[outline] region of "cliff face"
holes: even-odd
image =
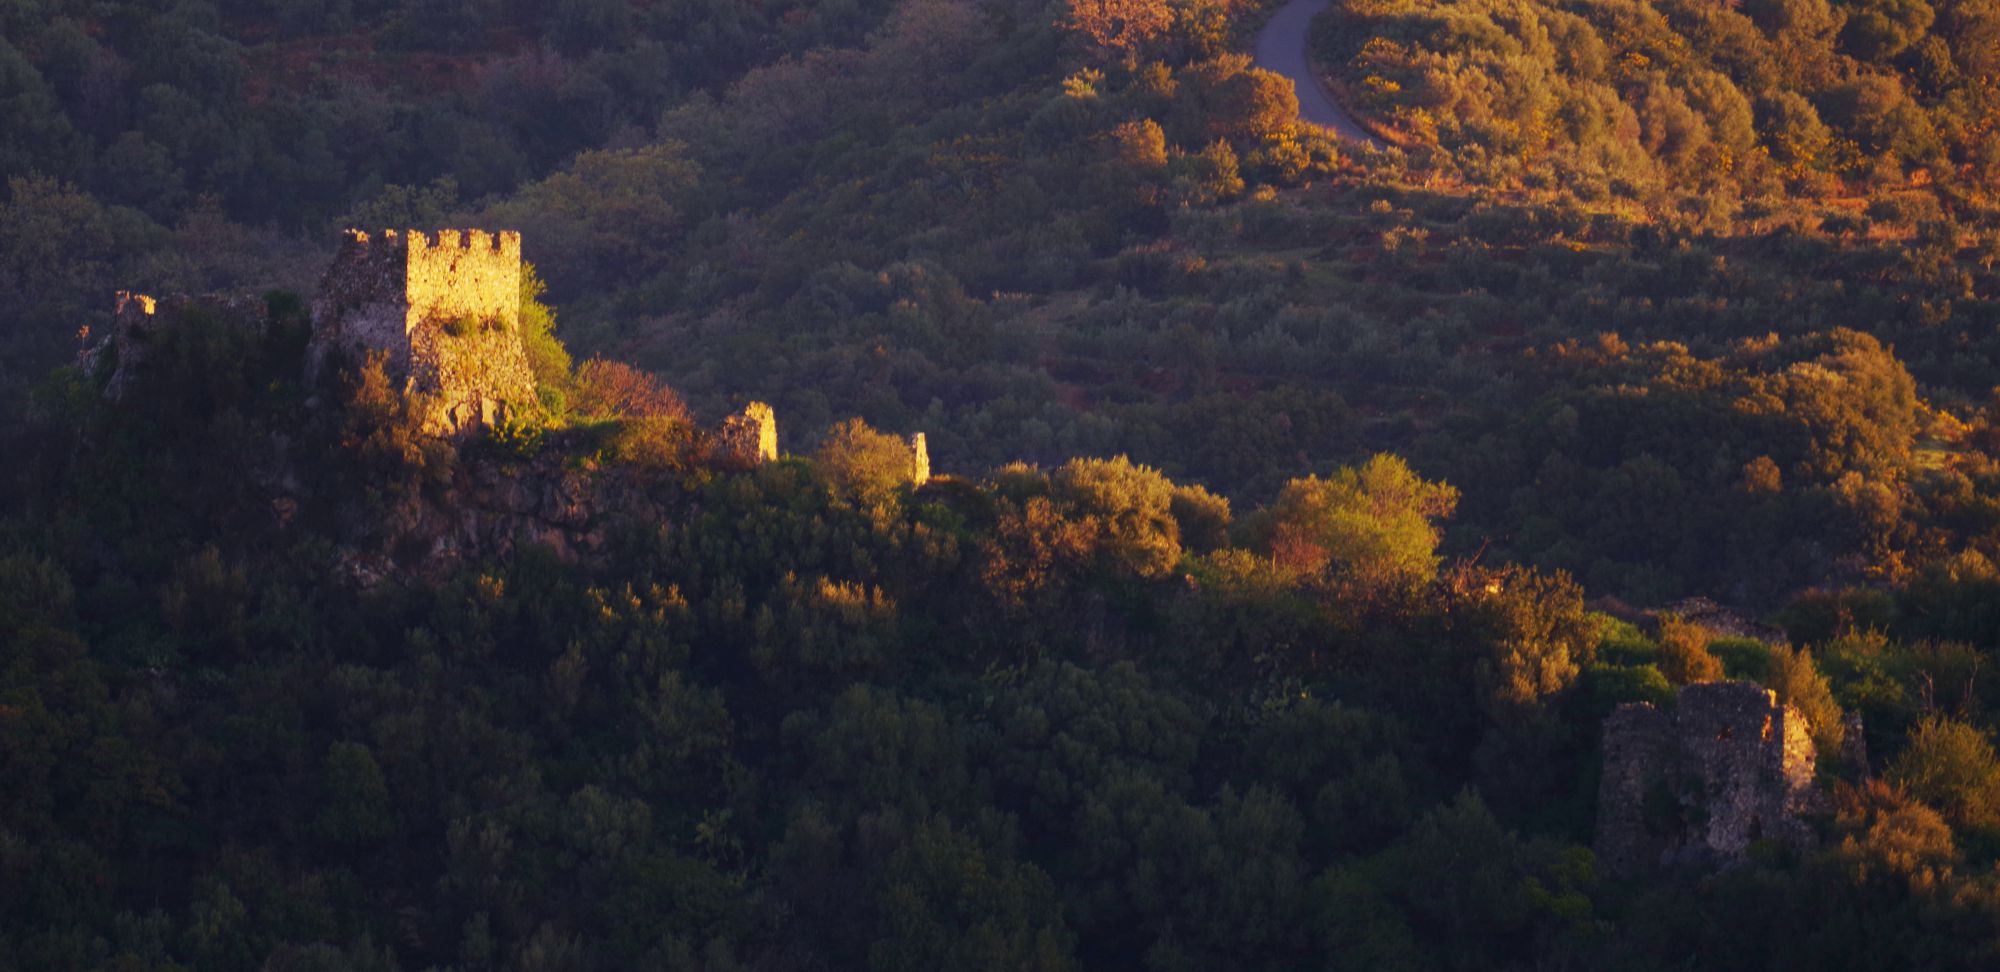
[[[1775,694],[1749,681],[1686,685],[1672,710],[1662,711],[1642,702],[1623,705],[1605,721],[1596,841],[1597,852],[1611,872],[1631,874],[1675,864],[1729,864],[1742,862],[1752,842],[1768,839],[1799,846],[1811,841],[1811,833],[1799,817],[1809,808],[1816,757],[1805,717],[1796,708],[1776,702]]]
[[[614,534],[623,527],[655,529],[675,521],[687,511],[678,475],[665,476],[640,464],[587,458],[594,451],[565,440],[565,433],[551,433],[551,443],[527,457],[506,455],[487,448],[459,448],[446,481],[403,497],[385,513],[376,509],[350,518],[341,532],[354,551],[345,558],[351,578],[367,587],[389,578],[438,579],[465,565],[508,557],[525,546],[541,546],[565,561],[591,563],[604,554]],[[752,402],[744,412],[727,418],[711,429],[691,429],[677,470],[696,476],[746,470],[777,458],[775,413],[768,405]]]
[[[385,516],[355,524],[369,538],[343,557],[349,579],[366,588],[390,579],[437,579],[471,563],[509,557],[523,547],[541,546],[568,562],[591,562],[604,553],[611,535],[622,525],[665,523],[675,515],[674,505],[627,470],[577,462],[553,451],[531,458],[472,456],[455,467],[447,483],[396,503]]]

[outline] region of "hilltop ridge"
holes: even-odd
[[[1315,61],[1400,144],[1361,148],[1299,119],[1295,85],[1248,53],[1264,4],[1216,0],[933,0],[482,3],[32,0],[0,6],[0,968],[439,972],[1199,969],[1983,969],[2000,963],[2000,398],[2000,264],[1992,1],[1343,0],[1319,20]]]

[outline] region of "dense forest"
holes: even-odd
[[[2000,953],[2000,415],[2000,4],[1958,1],[1336,0],[1309,39],[1328,86],[1382,137],[1376,148],[1297,124],[1294,86],[1241,54],[1269,8],[1240,0],[555,1],[13,0],[0,7],[0,805],[0,969],[447,970],[1098,968],[1985,969]],[[531,264],[520,303],[539,399],[471,441],[430,436],[377,362],[307,368],[308,307],[342,226],[519,229]],[[1720,679],[1755,679],[1808,719],[1819,757],[1809,846],[1759,839],[1736,865],[1617,874],[1593,852],[1604,720],[1618,707]],[[108,397],[106,365],[75,358],[121,291],[255,294],[253,315],[190,315]],[[584,486],[590,548],[529,545],[440,558],[439,532],[497,494]],[[705,429],[750,399],[776,405],[786,456],[749,467],[717,455]],[[1723,602],[1757,623],[1707,628],[1687,597]],[[925,432],[937,477],[916,481],[902,435]]]

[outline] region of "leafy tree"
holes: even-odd
[[[1065,25],[1104,53],[1111,55],[1132,55],[1166,32],[1174,20],[1173,8],[1161,0],[1068,0]]]
[[[1713,633],[1706,628],[1672,614],[1661,618],[1658,638],[1660,649],[1660,669],[1676,686],[1719,681],[1725,677],[1721,661],[1710,652],[1709,645],[1714,639]]]
[[[628,5],[607,0],[559,0],[548,13],[549,33],[559,49],[572,56],[586,54],[594,50],[619,47],[629,36],[632,26],[632,11]]]
[[[1440,533],[1434,521],[1450,516],[1457,504],[1459,492],[1449,485],[1423,480],[1399,457],[1379,453],[1361,467],[1344,467],[1325,479],[1314,476],[1289,482],[1270,509],[1267,543],[1283,563],[1303,572],[1330,571],[1333,578],[1367,597],[1407,594],[1434,576],[1439,560],[1436,549]]]
[[[355,743],[337,743],[329,751],[325,766],[326,802],[317,822],[318,829],[329,841],[348,846],[373,844],[389,835],[393,825],[390,815],[391,802],[382,771],[367,746]]]
[[[1846,24],[1840,35],[1843,44],[1864,60],[1885,63],[1908,49],[1926,34],[1935,19],[1934,9],[1922,0],[1868,0],[1848,5]]]
[[[140,209],[155,220],[165,221],[184,209],[187,198],[184,175],[176,165],[166,149],[137,132],[127,132],[112,143],[98,160],[100,178],[110,185],[109,199]]]
[[[1781,91],[1769,95],[1764,101],[1759,112],[1765,139],[1774,159],[1795,177],[1814,167],[1827,164],[1827,153],[1832,144],[1832,132],[1822,123],[1818,113],[1807,99],[1795,92]]]
[[[161,242],[161,231],[136,211],[106,206],[73,185],[48,177],[15,174],[7,179],[6,199],[0,203],[0,325],[4,328],[8,355],[0,378],[19,382],[38,376],[74,349],[80,321],[94,320],[117,285],[132,286],[133,255]]]
[[[913,467],[911,447],[897,437],[875,431],[860,419],[854,418],[835,426],[813,457],[816,466],[837,495],[867,508],[883,506],[912,483]]]
[[[1770,648],[1770,670],[1763,680],[1777,695],[1780,702],[1794,706],[1806,716],[1815,747],[1822,760],[1831,760],[1840,752],[1846,729],[1843,711],[1834,698],[1828,679],[1819,671],[1808,649],[1781,644]]]
[[[338,221],[346,226],[372,231],[385,228],[422,228],[444,224],[460,207],[459,188],[456,178],[444,176],[425,186],[385,185],[373,196],[340,217]]]
[[[1021,814],[1031,837],[1051,840],[1071,827],[1085,799],[1100,783],[1121,770],[1137,771],[1181,789],[1189,784],[1207,719],[1183,698],[1157,687],[1131,662],[1091,671],[1068,663],[1042,661],[1015,679],[992,678],[999,688],[988,703],[985,721],[990,727],[992,772],[1002,804]]]
[[[1906,748],[1891,761],[1884,775],[1887,780],[1908,789],[1911,794],[1944,812],[1955,821],[1990,826],[2000,819],[2000,760],[1985,734],[1971,725],[1941,716],[1931,716],[1912,730]]]
[[[556,311],[544,302],[547,287],[531,262],[522,265],[519,318],[524,349],[540,396],[547,410],[559,413],[566,407],[571,384],[572,361],[568,351],[555,335]]]
[[[1247,749],[1251,767],[1264,785],[1276,787],[1309,813],[1308,846],[1340,852],[1378,850],[1405,831],[1413,821],[1420,797],[1414,776],[1421,772],[1406,730],[1392,717],[1308,696],[1267,715],[1254,728]]]
[[[1282,132],[1297,122],[1298,102],[1291,81],[1272,72],[1252,67],[1247,55],[1227,54],[1187,67],[1179,76],[1180,91],[1176,99],[1177,107],[1191,120],[1184,129],[1201,132],[1204,139],[1222,138],[1237,142],[1253,142]]]
[[[688,408],[680,396],[649,373],[620,362],[594,357],[576,368],[571,406],[578,414],[602,418],[657,418],[683,424],[691,420]]]
[[[690,219],[690,209],[701,170],[678,144],[670,143],[635,149],[597,151],[581,153],[566,170],[526,187],[512,198],[489,209],[487,220],[519,229],[549,278],[564,281],[563,286],[580,288],[638,279],[659,267],[661,256],[675,245]]]
[[[1592,662],[1599,635],[1598,626],[1585,613],[1581,588],[1565,574],[1546,575],[1520,568],[1482,574],[1468,573],[1460,584],[1469,589],[1470,600],[1464,607],[1465,621],[1474,626],[1484,655],[1476,664],[1485,707],[1501,722],[1545,703],[1571,685],[1585,664]]]
[[[881,808],[897,808],[916,817],[951,809],[962,797],[969,780],[964,743],[959,729],[942,709],[920,700],[902,698],[894,692],[856,684],[834,698],[825,716],[798,713],[786,720],[785,734],[805,758],[802,779],[845,804],[848,811],[861,812]]]
[[[46,80],[12,43],[0,39],[0,132],[0,171],[15,177],[36,173],[53,176],[71,171],[81,160],[82,143]]]
[[[1174,198],[1183,206],[1206,206],[1231,199],[1241,193],[1245,186],[1241,175],[1238,155],[1228,142],[1218,139],[1196,153],[1177,153],[1170,156],[1167,170]]]
[[[1058,972],[1074,967],[1060,909],[1048,878],[1033,866],[998,858],[941,817],[924,821],[889,860],[878,897],[879,929],[868,951],[868,968],[885,972],[910,972],[941,968]]]
[[[1169,510],[1183,543],[1194,552],[1207,552],[1226,547],[1229,542],[1229,528],[1232,522],[1229,500],[1225,497],[1216,495],[1200,485],[1176,485],[1169,501]]]
[[[1401,959],[1441,968],[1468,969],[1521,962],[1532,952],[1563,939],[1587,935],[1592,913],[1590,894],[1597,882],[1594,857],[1585,849],[1563,847],[1544,840],[1524,840],[1503,828],[1476,794],[1465,793],[1423,817],[1400,843],[1360,865],[1373,887],[1363,893],[1364,909],[1351,917],[1326,916],[1338,943],[1367,944],[1367,952],[1403,952]],[[1329,906],[1349,893],[1340,871],[1322,877],[1320,888]],[[1369,909],[1398,926],[1393,931],[1365,928]]]
[[[1181,556],[1179,526],[1171,513],[1174,485],[1157,471],[1119,456],[1112,459],[1074,459],[1059,467],[1049,478],[1051,497],[1074,512],[1078,523],[1095,534],[1091,543],[1102,566],[1155,579],[1172,570]]]

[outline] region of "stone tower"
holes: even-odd
[[[1810,841],[1811,833],[1799,816],[1810,807],[1816,756],[1805,717],[1795,708],[1777,703],[1774,693],[1750,681],[1686,685],[1672,710],[1662,711],[1642,702],[1622,705],[1605,721],[1596,839],[1596,852],[1611,872],[1629,874],[1678,863],[1731,864],[1742,861],[1751,842],[1765,838],[1799,846]]]
[[[519,233],[442,230],[433,235],[418,231],[385,231],[375,236],[350,229],[312,307],[315,360],[328,348],[384,355],[387,372],[407,393],[424,395],[432,404],[423,424],[427,431],[448,434],[494,423],[509,405],[533,400],[535,389],[520,330],[521,251]]]

